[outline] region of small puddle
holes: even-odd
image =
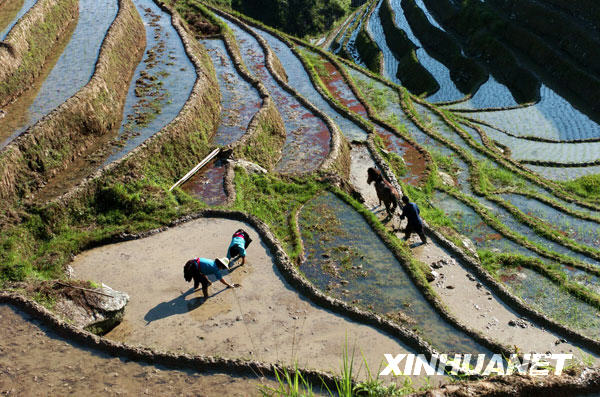
[[[0,367],[3,373],[0,389],[8,395],[38,395],[43,389],[43,394],[60,396],[73,395],[203,395],[209,390],[220,390],[227,389],[227,395],[245,396],[249,394],[259,395],[260,384],[275,388],[275,382],[267,379],[252,378],[208,372],[199,373],[196,369],[176,370],[162,366],[139,363],[126,358],[114,357],[105,353],[92,350],[62,337],[44,325],[37,319],[11,306],[3,304],[0,308],[0,332],[2,336],[0,343]]]
[[[160,8],[151,0],[133,0],[135,5],[144,23],[146,31],[146,49],[142,59],[134,73],[125,102],[121,127],[113,149],[103,165],[108,164],[119,159],[159,131],[177,116],[189,98],[196,80],[196,71],[186,52],[182,41],[178,33],[171,23],[171,16]]]
[[[0,10],[2,14],[0,17],[0,29],[4,29],[0,33],[0,41],[5,40],[10,31],[19,20],[37,3],[37,0],[21,0],[20,2],[3,5]],[[9,16],[14,13],[14,15],[11,20]]]
[[[301,104],[295,97],[284,90],[276,81],[268,70],[265,63],[265,54],[255,38],[231,21],[221,18],[234,33],[238,42],[243,60],[249,70],[263,82],[269,91],[283,119],[287,134],[286,140],[282,152],[282,158],[276,166],[277,171],[287,173],[314,171],[319,167],[329,152],[331,136],[329,130],[323,121]]]
[[[117,15],[118,5],[116,0],[79,0],[79,17],[77,25],[69,42],[52,70],[44,82],[35,99],[28,109],[26,120],[14,131],[7,131],[2,133],[0,147],[4,147],[16,137],[75,94],[88,83],[94,71],[101,45],[110,26]]]
[[[219,39],[214,39],[210,40],[206,39],[200,41],[207,49],[215,67],[219,83],[221,94],[221,104],[222,108],[221,117],[221,123],[218,128],[213,141],[218,145],[228,145],[238,140],[246,131],[251,119],[261,107],[262,101],[257,90],[249,83],[240,76],[235,68],[223,41]]]
[[[301,269],[305,276],[320,289],[349,303],[353,302],[365,308],[370,308],[382,314],[389,314],[398,319],[411,319],[403,325],[416,330],[437,349],[444,353],[456,352],[467,353],[484,353],[488,350],[481,346],[443,320],[427,301],[405,272],[403,267],[361,216],[331,193],[326,193],[309,202],[300,213],[299,223],[306,252],[306,260]]]
[[[565,293],[554,283],[532,270],[525,268],[502,268],[499,272],[500,279],[511,289],[514,294],[521,297],[527,304],[548,315],[557,321],[590,337],[596,339],[600,338],[600,317],[597,309]]]
[[[226,173],[226,162],[217,159],[210,162],[206,165],[198,172],[182,185],[182,189],[189,194],[201,200],[210,206],[223,205],[227,202],[227,195],[224,186],[224,181]]]

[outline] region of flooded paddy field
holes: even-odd
[[[32,102],[26,110],[26,117],[19,117],[21,122],[12,130],[6,130],[0,127],[0,147],[4,147],[11,141],[79,91],[90,79],[94,71],[102,42],[118,11],[118,0],[103,0],[99,1],[79,0],[79,17],[77,25],[60,57],[47,76]]]
[[[238,42],[243,60],[252,73],[264,83],[269,92],[273,97],[276,106],[282,116],[287,133],[287,137],[282,152],[282,158],[276,166],[277,171],[287,173],[313,171],[321,164],[329,151],[331,135],[326,125],[319,117],[303,106],[301,102],[283,88],[271,74],[266,65],[266,56],[257,40],[243,29],[227,19],[222,19],[234,33]]]
[[[226,203],[227,199],[227,195],[224,187],[226,170],[226,162],[217,159],[212,161],[207,164],[187,181],[183,184],[182,189],[191,195],[199,199],[209,205],[222,205]]]
[[[221,123],[214,138],[216,145],[227,145],[232,143],[239,139],[246,131],[249,123],[252,118],[260,108],[262,101],[257,90],[248,82],[239,75],[222,40],[209,39],[200,41],[206,47],[213,61],[216,71],[222,96],[221,101],[222,110],[221,119]]]
[[[305,249],[306,259],[301,269],[307,277],[321,289],[346,301],[359,303],[363,307],[371,308],[379,313],[397,317],[410,328],[415,329],[438,350],[449,352],[483,352],[487,350],[444,321],[426,301],[408,276],[403,267],[357,212],[330,193],[328,193],[308,203],[300,214],[299,223]]]
[[[118,160],[164,127],[176,117],[190,96],[196,77],[194,66],[187,55],[181,38],[171,22],[171,16],[150,0],[133,0],[135,5],[144,23],[146,31],[146,49],[142,59],[135,71],[131,81],[124,107],[122,123],[112,151],[105,160],[104,165]]]

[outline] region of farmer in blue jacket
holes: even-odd
[[[252,240],[246,231],[242,229],[238,229],[233,235],[230,245],[227,252],[227,259],[231,260],[233,258],[239,256],[243,259],[240,265],[245,265],[246,249]]]
[[[196,258],[186,262],[184,266],[184,279],[188,282],[194,279],[194,289],[197,289],[200,284],[202,284],[202,288],[205,300],[208,298],[208,287],[212,284],[206,276],[213,274],[218,280],[229,288],[241,287],[239,284],[230,284],[225,280],[223,278],[220,271],[224,269],[229,270],[229,260],[226,258],[218,258],[214,260],[203,258]]]
[[[404,205],[403,211],[400,217],[401,221],[405,216],[407,219],[407,225],[405,230],[405,234],[404,241],[408,240],[413,232],[419,235],[423,244],[427,244],[427,239],[424,233],[423,229],[423,225],[422,221],[420,217],[420,211],[416,203],[410,202],[408,197],[405,194],[402,198]]]

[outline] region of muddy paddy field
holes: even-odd
[[[600,173],[600,131],[598,102],[600,43],[594,5],[582,14],[580,1],[491,1],[369,0],[350,8],[326,31],[299,39],[238,13],[222,2],[130,0],[104,0],[102,5],[82,0],[0,1],[0,392],[4,395],[413,395],[586,395],[600,392]],[[208,298],[184,280],[183,265],[192,258],[224,258],[235,231],[243,228],[251,237],[244,264],[236,257],[221,274],[230,287],[209,274]],[[406,241],[402,203],[390,214],[367,177],[368,168],[378,169],[390,188],[418,205],[427,242],[414,234]],[[500,367],[538,355],[569,354],[561,375],[530,376],[531,366],[520,366],[521,376],[476,376],[471,371],[492,368],[494,353]],[[450,365],[419,374],[379,375],[394,355],[418,355],[434,369],[441,354],[465,358],[458,373]],[[561,41],[536,15],[560,21]],[[480,364],[465,357],[486,356]]]

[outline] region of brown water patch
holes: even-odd
[[[325,68],[328,72],[327,76],[320,73],[320,76],[326,84],[328,91],[343,104],[352,111],[366,118],[369,118],[367,112],[363,105],[357,99],[349,86],[347,85],[339,71],[331,62],[325,62]]]
[[[7,305],[0,305],[0,395],[52,395],[56,396],[75,395],[83,396],[96,395],[142,395],[221,396],[226,387],[226,394],[239,396],[260,395],[258,388],[261,383],[273,387],[273,382],[256,378],[234,377],[222,374],[210,373],[201,374],[191,370],[183,371],[129,361],[94,351],[63,339],[31,317]]]
[[[30,85],[29,89],[22,93],[15,101],[3,108],[6,117],[0,118],[0,144],[9,138],[29,121],[29,115],[28,110],[36,98],[45,80],[53,69],[70,40],[73,33],[77,25],[77,20],[74,20],[61,38],[55,49],[50,54],[37,79]]]
[[[376,132],[382,139],[387,150],[396,153],[402,157],[409,171],[406,176],[402,178],[402,181],[411,185],[416,186],[420,184],[424,179],[426,175],[427,163],[425,156],[421,153],[412,145],[403,139],[397,136],[391,132],[379,126],[376,126]]]
[[[249,69],[263,82],[270,93],[286,127],[287,136],[282,151],[282,156],[276,167],[277,171],[286,173],[305,172],[313,171],[319,167],[329,153],[331,136],[326,124],[302,104],[300,100],[281,86],[266,67],[265,55],[257,40],[235,24],[226,21],[235,34],[238,41],[243,58]]]
[[[226,203],[227,199],[227,195],[225,191],[224,183],[226,171],[226,163],[221,160],[213,160],[206,165],[183,185],[182,189],[191,195],[203,201],[209,205],[222,205]]]

